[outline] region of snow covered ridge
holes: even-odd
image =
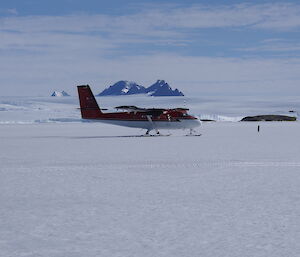
[[[63,91],[55,91],[50,95],[56,97],[70,96],[67,92]]]
[[[158,80],[153,84],[147,88],[141,85],[139,85],[135,82],[126,81],[122,80],[123,81],[119,81],[105,89],[100,93],[99,92],[98,96],[104,96],[123,95],[144,94],[146,94],[150,96],[185,96],[182,92],[177,89],[173,90],[169,85],[168,83],[163,80]]]

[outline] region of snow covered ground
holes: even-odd
[[[28,100],[14,99],[0,105],[7,110],[0,111],[0,182],[0,257],[7,257],[45,257],[74,257],[117,256],[124,257],[147,256],[170,256],[174,257],[217,256],[243,257],[264,256],[280,257],[285,256],[300,256],[300,139],[300,122],[259,123],[261,130],[257,132],[257,123],[220,122],[204,123],[201,129],[202,137],[185,137],[181,130],[168,137],[128,137],[144,133],[136,129],[117,127],[103,124],[81,123],[75,99],[63,100],[32,101],[28,106]]]

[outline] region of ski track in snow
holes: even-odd
[[[100,124],[80,122],[79,113],[74,99],[49,99],[44,102],[27,105],[19,98],[16,105],[27,110],[13,110],[6,106],[7,110],[0,112],[0,216],[0,257],[71,257],[120,256],[124,257],[147,256],[169,257],[220,256],[240,257],[267,256],[277,257],[288,256],[300,256],[300,157],[299,122],[251,123],[220,122],[203,124],[200,130],[202,137],[185,137],[183,131],[174,131],[170,137],[133,137],[145,132],[140,130]],[[262,129],[257,132],[258,123]]]

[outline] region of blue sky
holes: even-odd
[[[75,85],[89,83],[98,91],[115,82],[122,79],[135,81],[146,86],[158,79],[164,79],[187,94],[249,94],[300,95],[300,89],[300,3],[296,1],[185,1],[83,1],[75,0],[45,1],[41,0],[11,1],[2,0],[0,6],[0,77],[1,95],[48,95],[54,90],[65,90],[75,94]]]

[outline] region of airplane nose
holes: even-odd
[[[193,116],[197,119],[194,120],[194,126],[197,127],[201,125],[202,123],[199,117],[195,116],[197,117]]]
[[[199,127],[202,123],[199,117],[197,117],[197,123]]]

